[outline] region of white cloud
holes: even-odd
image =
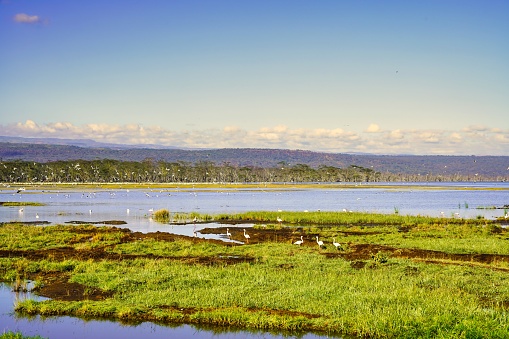
[[[34,24],[39,23],[42,21],[40,17],[36,15],[30,15],[23,13],[19,13],[15,15],[13,19],[16,22],[21,23]]]
[[[378,124],[373,124],[373,123],[369,125],[366,131],[368,133],[375,133],[380,132],[380,128]]]
[[[0,135],[8,136],[64,138],[69,139],[89,139],[102,142],[124,144],[156,144],[170,146],[192,148],[270,148],[301,149],[328,152],[363,152],[379,154],[422,154],[509,155],[509,130],[472,127],[452,131],[444,130],[385,130],[381,133],[367,132],[377,130],[372,127],[361,133],[335,128],[329,129],[325,128],[311,129],[302,128],[294,129],[282,125],[251,130],[247,130],[237,126],[227,126],[221,129],[191,130],[167,130],[159,126],[144,126],[135,124],[121,125],[98,124],[74,125],[68,122],[59,122],[40,125],[30,119],[25,122],[0,126]]]
[[[399,140],[404,138],[404,134],[403,133],[400,129],[395,129],[397,130],[390,131],[388,134],[388,136],[390,139]]]

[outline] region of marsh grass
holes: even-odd
[[[374,225],[385,226],[396,225],[400,227],[412,227],[424,225],[433,225],[437,224],[444,225],[456,224],[461,225],[469,224],[474,225],[483,225],[492,221],[473,219],[442,218],[414,215],[387,214],[356,212],[349,212],[327,211],[304,212],[286,211],[281,212],[261,211],[253,211],[236,214],[220,214],[212,216],[212,220],[220,222],[223,221],[237,221],[261,223],[278,223],[277,218],[282,218],[282,225],[306,225],[304,224],[335,226],[338,225],[363,225],[370,226]]]
[[[5,207],[14,206],[44,206],[47,204],[36,202],[0,202],[0,206],[7,206]]]
[[[17,311],[30,314],[115,318],[124,321],[146,321],[211,324],[266,329],[318,331],[378,338],[458,338],[505,338],[509,329],[509,277],[502,263],[483,265],[452,264],[443,260],[442,266],[394,257],[382,251],[373,254],[361,269],[354,268],[350,262],[339,257],[328,258],[322,254],[336,252],[332,245],[318,251],[316,247],[269,242],[240,246],[232,246],[188,240],[165,242],[152,239],[122,243],[120,234],[92,226],[60,226],[30,227],[19,225],[0,226],[0,245],[21,249],[39,249],[69,246],[78,248],[94,241],[85,242],[92,228],[98,231],[95,242],[112,253],[146,255],[150,256],[118,261],[100,260],[30,260],[23,258],[0,258],[0,278],[9,281],[37,272],[67,272],[71,282],[85,285],[89,289],[99,289],[113,293],[113,297],[102,301],[22,301],[15,306]],[[298,229],[308,235],[317,234],[329,243],[334,236],[339,242],[353,245],[366,243],[390,245],[399,248],[417,248],[455,253],[490,253],[509,254],[506,231],[496,224],[482,221],[440,218],[368,215],[359,213],[297,212],[252,212],[233,216],[223,215],[222,220],[275,220],[279,216],[283,219],[282,226],[274,222],[273,229],[305,224]],[[223,257],[250,258],[255,259],[231,264],[221,261],[208,265],[198,264],[198,258],[218,258]],[[199,214],[186,214],[185,219],[202,218]]]
[[[68,302],[45,301],[41,302],[26,301],[17,305],[17,311],[46,315],[67,314],[82,316],[112,317],[124,320],[141,320],[207,323],[265,329],[303,330],[323,330],[335,333],[348,333],[361,336],[410,338],[421,337],[471,337],[474,333],[479,337],[502,337],[509,326],[504,302],[509,298],[509,287],[507,273],[461,266],[438,266],[391,258],[383,253],[374,255],[373,265],[361,270],[352,269],[349,263],[341,259],[327,259],[313,251],[302,249],[297,250],[289,244],[268,244],[251,245],[249,251],[260,259],[256,262],[222,266],[191,265],[171,260],[160,259],[156,260],[140,259],[111,262],[106,261],[78,263],[72,273],[71,281],[113,292],[114,298],[99,302],[88,301]],[[242,248],[231,249],[233,255]],[[196,310],[187,315],[184,310]]]
[[[170,214],[169,210],[165,209],[159,209],[153,213],[153,219],[158,222],[162,222],[166,223],[169,222],[170,218]]]
[[[37,336],[25,336],[20,332],[16,332],[8,331],[0,334],[0,339],[42,339],[45,337]]]

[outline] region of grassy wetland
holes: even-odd
[[[378,338],[507,338],[509,331],[509,236],[502,221],[340,212],[248,212],[240,214],[192,214],[204,227],[208,221],[225,222],[224,227],[205,229],[201,231],[225,234],[228,226],[233,243],[161,232],[144,234],[114,227],[85,225],[75,226],[31,226],[10,223],[0,226],[0,278],[13,284],[13,289],[23,289],[27,280],[35,280],[34,292],[53,298],[39,302],[28,300],[15,304],[16,311],[22,314],[70,315],[88,318],[111,318],[126,322],[190,323],[272,330],[325,332],[331,334]],[[246,242],[242,223],[256,224],[245,229],[251,238]],[[325,243],[318,247],[316,236]],[[302,237],[302,245],[293,244]]]

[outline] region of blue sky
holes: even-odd
[[[358,152],[377,153],[509,155],[509,1],[360,1],[240,0],[232,1],[158,0],[136,1],[42,1],[0,0],[0,135],[37,137],[83,138],[106,142],[159,144],[183,147],[256,147],[300,149],[330,152]]]

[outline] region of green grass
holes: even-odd
[[[28,339],[35,338],[33,339],[40,338],[42,339],[44,337],[38,336],[24,336],[23,334],[19,332],[14,332],[8,331],[1,334],[0,335],[0,339]]]
[[[479,337],[503,337],[509,327],[507,310],[502,306],[509,296],[508,273],[458,266],[438,266],[397,259],[391,259],[367,269],[357,270],[351,268],[349,263],[341,259],[326,259],[315,251],[303,250],[284,244],[251,245],[249,251],[258,258],[257,262],[222,266],[191,265],[164,259],[155,260],[141,259],[112,262],[105,261],[77,263],[72,272],[72,281],[114,292],[115,296],[111,299],[99,302],[85,301],[76,302],[28,301],[17,304],[18,311],[48,315],[68,314],[82,316],[111,317],[126,320],[141,320],[221,324],[266,329],[299,330],[323,330],[336,333],[348,333],[362,336],[410,338],[421,337],[469,337],[474,334]],[[181,309],[194,309],[199,311],[187,316]],[[233,249],[231,255],[240,254]]]
[[[47,204],[36,202],[0,202],[0,206],[12,207],[13,206],[44,206]]]
[[[404,226],[409,225],[444,223],[443,218],[438,218],[423,216],[401,215],[399,213],[391,214],[366,213],[362,212],[339,212],[335,211],[303,212],[286,211],[280,212],[254,211],[235,214],[220,214],[213,216],[213,220],[234,220],[260,222],[277,222],[278,216],[282,219],[284,224],[297,224],[304,223],[311,224],[334,225],[348,224],[387,225],[396,224]],[[480,224],[485,221],[470,219],[468,220],[448,218],[446,223],[469,223]]]
[[[161,209],[156,211],[153,213],[153,219],[158,222],[166,222],[166,223],[170,221],[170,214],[169,210],[165,209]]]
[[[67,272],[72,282],[114,293],[113,297],[102,301],[22,301],[15,306],[18,313],[113,318],[125,321],[151,321],[171,323],[197,323],[274,330],[326,331],[332,333],[379,338],[506,338],[509,331],[509,276],[506,263],[476,265],[465,262],[442,261],[441,265],[393,257],[388,253],[374,253],[361,269],[354,268],[351,262],[341,258],[328,258],[322,254],[337,253],[330,243],[332,238],[351,245],[370,243],[402,248],[414,248],[455,253],[488,253],[509,255],[507,232],[495,223],[483,220],[374,215],[338,212],[250,212],[242,214],[214,216],[194,214],[181,215],[184,219],[247,220],[272,223],[279,216],[284,219],[282,227],[276,223],[264,229],[289,227],[297,229],[310,237],[316,234],[330,245],[321,251],[314,246],[296,246],[289,243],[270,242],[239,246],[230,246],[206,242],[195,242],[191,239],[168,242],[148,239],[124,243],[121,238],[126,234],[106,227],[82,226],[53,226],[39,227],[11,224],[0,226],[0,248],[35,250],[73,246],[76,250],[100,247],[112,253],[138,255],[139,258],[118,261],[65,259],[60,261],[48,259],[34,260],[18,257],[0,258],[0,279],[13,282],[39,272]],[[227,264],[219,258],[240,258],[237,264]],[[219,259],[208,265],[199,264],[208,258]]]

